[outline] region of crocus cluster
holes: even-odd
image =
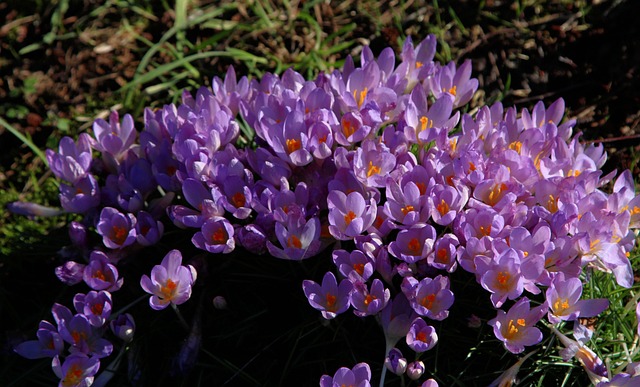
[[[237,78],[233,68],[194,95],[184,91],[181,104],[145,110],[142,127],[136,130],[133,118],[112,113],[108,121],[96,119],[92,135],[61,139],[58,152],[47,150],[47,158],[54,174],[61,179],[60,200],[64,210],[85,215],[69,229],[80,261],[69,261],[55,272],[68,285],[83,281],[94,290],[73,300],[79,314],[55,311],[57,326],[42,323],[37,342],[24,343],[17,351],[26,356],[36,353],[54,357],[54,369],[63,379],[70,371],[78,381],[93,378],[108,347],[97,332],[110,318],[111,292],[123,285],[115,267],[120,259],[160,240],[168,226],[185,230],[195,247],[214,254],[226,254],[238,249],[288,260],[310,259],[329,248],[336,272],[327,272],[319,283],[306,279],[301,286],[311,306],[329,320],[350,310],[359,317],[377,316],[386,339],[385,362],[387,370],[417,380],[428,377],[423,361],[406,362],[398,345],[419,354],[434,348],[439,338],[432,322],[446,319],[455,300],[450,277],[459,268],[473,274],[495,309],[495,318],[488,322],[507,350],[517,354],[542,341],[541,319],[551,324],[578,323],[579,318],[596,316],[608,307],[607,300],[582,300],[581,274],[592,269],[612,273],[620,286],[631,287],[634,275],[627,255],[635,246],[635,231],[640,225],[640,204],[630,172],[601,174],[606,157],[602,145],[585,145],[572,133],[575,120],[563,120],[564,103],[561,99],[546,107],[541,101],[530,111],[504,107],[498,103],[467,112],[479,82],[471,77],[471,62],[442,64],[435,62],[436,38],[431,35],[417,45],[408,38],[398,57],[389,47],[376,58],[368,47],[363,47],[358,66],[349,56],[342,70],[319,74],[313,81],[290,69],[280,76],[267,73],[260,79]],[[151,295],[150,306],[156,310],[188,301],[196,275],[192,266],[182,266],[181,252],[174,250],[139,283]],[[368,385],[372,374],[366,363],[322,377],[320,385]],[[87,233],[96,231],[102,244],[91,247]],[[64,341],[72,345],[72,353],[60,362]],[[587,353],[585,347],[571,344],[573,353]],[[82,340],[74,342],[72,331],[83,332]],[[436,385],[431,378],[423,385]]]

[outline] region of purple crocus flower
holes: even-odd
[[[83,279],[88,286],[97,291],[104,290],[111,292],[119,290],[123,283],[123,279],[119,277],[117,269],[113,264],[109,263],[109,259],[106,254],[95,249],[91,254],[89,264],[85,266],[82,275]]]
[[[386,186],[386,182],[390,172],[393,170],[396,164],[396,158],[389,150],[386,145],[377,143],[372,140],[365,140],[360,147],[357,148],[353,161],[353,168],[356,176],[365,186],[370,187],[382,188]]]
[[[579,324],[575,324],[573,333],[576,340],[572,340],[560,332],[553,325],[551,329],[560,340],[565,347],[559,352],[565,362],[574,357],[581,363],[592,383],[595,384],[607,380],[608,373],[607,368],[601,359],[590,348],[585,345],[591,338],[592,332],[587,328]]]
[[[73,300],[74,306],[77,312],[84,315],[88,318],[90,324],[95,327],[102,327],[111,314],[112,308],[112,304],[111,293],[102,290],[98,292],[92,291],[86,294],[78,293],[75,295]]]
[[[133,144],[136,138],[137,133],[134,127],[133,117],[127,113],[122,119],[122,123],[120,123],[118,112],[112,111],[109,117],[109,123],[103,119],[99,118],[94,121],[93,125],[93,129],[97,142],[93,144],[94,148],[103,154],[107,153],[117,159],[129,149]]]
[[[103,242],[106,247],[113,249],[117,249],[125,247],[135,243],[136,239],[136,233],[135,229],[136,219],[132,214],[123,214],[116,209],[111,207],[105,207],[101,212],[99,221],[96,227],[97,232],[103,236]]]
[[[110,355],[113,349],[113,345],[107,340],[102,338],[102,330],[91,325],[88,317],[82,314],[77,314],[69,319],[60,320],[58,329],[62,339],[71,345],[70,352],[75,353],[80,352],[88,355],[92,355],[98,358],[102,358]]]
[[[267,237],[265,233],[260,226],[254,224],[250,224],[238,229],[237,235],[239,244],[248,251],[254,254],[260,255],[264,254],[267,250],[266,241],[267,241]]]
[[[195,234],[192,239],[192,243],[199,248],[214,253],[229,253],[235,249],[235,241],[234,237],[235,231],[233,226],[226,218],[215,216],[205,221],[200,231]]]
[[[407,366],[406,373],[408,377],[412,380],[417,380],[423,375],[425,371],[425,367],[423,362],[421,361],[416,361],[409,363]]]
[[[55,326],[48,321],[42,320],[36,333],[37,340],[31,340],[20,343],[14,349],[15,352],[24,357],[30,359],[36,359],[46,357],[53,357],[61,354],[64,348],[64,343]]]
[[[559,271],[554,277],[545,295],[549,309],[548,314],[549,323],[555,324],[561,321],[572,321],[582,317],[592,317],[598,315],[609,306],[609,301],[603,298],[599,299],[580,300],[582,293],[582,282],[577,278],[565,278],[564,274]]]
[[[374,260],[360,250],[354,250],[350,253],[344,250],[334,250],[332,254],[333,261],[342,275],[348,278],[352,272],[357,273],[365,282],[369,279],[373,273],[374,269]]]
[[[449,314],[448,308],[450,308],[454,301],[454,294],[449,290],[450,285],[448,277],[439,275],[434,278],[427,277],[419,281],[413,277],[405,277],[402,284],[402,289],[410,303],[412,308],[420,315],[428,317],[435,320],[444,320]]]
[[[137,221],[136,226],[136,240],[140,245],[147,246],[154,245],[161,239],[164,229],[164,224],[160,221],[154,219],[152,215],[145,211],[139,211],[136,216]]]
[[[455,63],[451,62],[444,66],[436,64],[436,70],[434,76],[430,77],[428,83],[429,90],[437,99],[444,95],[448,96],[453,102],[454,108],[460,107],[470,101],[478,86],[478,80],[474,78],[470,78],[471,74],[471,60],[466,60],[457,70]]]
[[[418,317],[412,322],[406,337],[407,345],[414,351],[419,353],[427,351],[434,347],[437,343],[438,337],[433,327],[428,325],[422,318]]]
[[[369,315],[374,315],[380,312],[387,304],[390,298],[390,291],[384,287],[383,282],[376,278],[372,283],[370,289],[367,289],[366,284],[364,283],[359,275],[353,275],[349,279],[354,285],[354,290],[351,294],[351,304],[355,308],[354,313],[361,317]]]
[[[135,322],[132,315],[128,313],[119,314],[115,319],[110,321],[109,326],[114,335],[126,342],[130,342],[133,338],[135,331],[136,327]]]
[[[410,228],[399,232],[395,241],[391,242],[389,246],[389,252],[395,257],[408,263],[415,263],[427,257],[431,253],[436,236],[436,232],[432,225],[424,224],[416,224]]]
[[[339,285],[333,273],[328,272],[324,275],[321,286],[312,280],[304,280],[302,285],[305,296],[308,298],[310,304],[313,308],[321,311],[324,319],[333,319],[339,314],[344,312],[349,308],[350,300],[350,295],[353,289],[353,285],[348,279],[343,279]]]
[[[62,265],[55,268],[55,274],[59,280],[65,284],[70,285],[75,285],[83,280],[83,273],[85,269],[86,265],[73,261],[67,261]]]
[[[358,363],[351,369],[343,367],[337,370],[333,377],[326,375],[322,376],[319,383],[320,387],[352,386],[357,387],[370,387],[371,372],[368,363]]]
[[[437,269],[442,269],[452,273],[457,267],[457,261],[460,255],[460,249],[458,248],[459,242],[457,237],[453,234],[448,233],[436,239],[436,240],[433,246],[433,252],[426,257],[429,265]]]
[[[394,297],[380,313],[380,321],[385,337],[387,350],[390,350],[397,343],[399,339],[406,336],[412,323],[416,319],[417,315],[410,305],[406,297],[401,292]]]
[[[320,221],[316,216],[306,221],[300,214],[297,216],[289,216],[286,225],[280,222],[276,222],[275,227],[275,234],[282,248],[279,248],[269,241],[267,241],[267,247],[270,254],[275,257],[290,260],[302,260],[313,256],[317,254],[321,247],[320,238],[321,229],[320,225]]]
[[[179,250],[171,250],[163,259],[160,265],[154,266],[151,272],[151,277],[143,275],[140,282],[142,289],[153,296],[149,300],[150,307],[155,310],[161,310],[165,308],[170,304],[179,305],[187,301],[191,297],[192,286],[196,279],[197,274],[192,265],[182,266],[182,256]]]
[[[534,326],[546,312],[545,304],[538,307],[530,308],[528,299],[524,297],[516,302],[506,313],[499,309],[497,317],[489,321],[488,324],[493,327],[494,333],[497,338],[503,342],[506,349],[515,354],[523,352],[525,347],[537,344],[542,340],[542,334],[540,330]]]
[[[82,214],[88,212],[92,209],[100,204],[100,199],[101,195],[98,183],[92,174],[87,174],[78,178],[73,185],[61,184],[60,187],[60,194],[59,196],[62,207],[69,212]]]
[[[377,207],[373,198],[367,202],[359,192],[352,192],[347,195],[339,191],[331,191],[327,198],[327,202],[330,209],[328,217],[329,223],[329,232],[337,239],[344,240],[348,240],[362,234],[368,228],[372,225],[376,217],[377,211]]]
[[[384,364],[387,369],[393,373],[397,375],[401,375],[405,372],[407,365],[407,361],[403,356],[401,351],[397,348],[392,348],[389,352],[387,357],[385,359]]]
[[[91,151],[91,144],[92,140],[88,134],[84,133],[79,136],[77,144],[69,137],[64,137],[60,140],[58,153],[48,149],[46,151],[46,158],[51,169],[55,176],[70,183],[75,184],[81,178],[86,176],[89,172],[91,165],[92,158]]]
[[[58,387],[88,387],[92,385],[94,380],[94,376],[98,371],[100,367],[100,360],[96,357],[89,357],[83,353],[74,353],[66,357],[62,363],[58,356],[55,356],[52,362],[52,368],[57,377],[61,379]]]

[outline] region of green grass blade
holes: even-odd
[[[49,165],[45,156],[43,152],[28,138],[11,125],[0,116],[0,124],[15,136],[32,150],[48,167]]]

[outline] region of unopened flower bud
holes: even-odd
[[[110,327],[112,331],[115,335],[121,339],[126,342],[130,342],[133,338],[135,331],[135,323],[132,315],[128,313],[120,314],[114,319],[110,323]]]
[[[417,380],[424,374],[425,368],[424,363],[421,361],[415,361],[408,364],[406,372],[408,376],[411,380]]]
[[[397,348],[393,348],[389,353],[384,363],[388,370],[392,372],[397,375],[402,375],[405,371],[407,367],[407,363],[406,358],[402,357],[402,353]]]
[[[214,307],[219,310],[226,310],[228,306],[227,302],[225,298],[221,296],[216,296],[215,298],[214,296],[213,303]]]

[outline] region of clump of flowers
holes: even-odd
[[[35,340],[21,344],[15,350],[26,357],[49,356],[63,385],[88,385],[113,346],[101,337],[108,325],[122,340],[131,340],[134,326],[131,316],[115,315],[111,295],[123,285],[116,266],[130,253],[160,241],[169,222],[188,233],[194,246],[211,254],[226,254],[238,249],[288,260],[309,259],[330,248],[336,271],[302,282],[302,292],[326,320],[351,310],[356,316],[378,318],[386,340],[382,380],[387,370],[431,386],[436,385],[419,356],[437,345],[438,333],[433,323],[447,319],[456,299],[449,276],[459,269],[473,274],[496,311],[489,324],[508,352],[521,353],[541,342],[545,323],[562,340],[564,358],[576,357],[599,383],[609,379],[594,353],[583,345],[584,329],[579,318],[596,316],[608,307],[607,300],[582,300],[582,273],[596,270],[611,273],[619,285],[629,288],[634,280],[628,255],[635,245],[635,231],[640,225],[640,203],[630,171],[601,175],[606,157],[602,145],[583,145],[573,133],[574,120],[563,121],[564,103],[561,99],[546,107],[541,101],[530,111],[503,107],[499,102],[467,113],[466,108],[478,86],[469,62],[443,65],[434,61],[436,38],[431,35],[416,46],[408,38],[397,60],[389,47],[376,56],[364,46],[358,66],[348,57],[343,68],[308,81],[290,68],[280,76],[266,73],[262,79],[237,79],[234,69],[194,95],[184,91],[181,104],[145,110],[143,128],[136,128],[132,116],[113,113],[108,121],[96,120],[91,135],[61,139],[59,151],[46,151],[52,172],[61,179],[60,200],[64,210],[84,215],[82,222],[72,225],[71,234],[84,262],[69,261],[55,272],[68,285],[84,281],[92,290],[73,299],[77,314],[60,305],[53,306],[57,326],[43,320]],[[197,273],[193,266],[183,266],[181,251],[173,250],[140,281],[141,289],[150,294],[150,307],[158,310],[188,302]],[[370,385],[371,369],[363,363],[321,377],[320,385]],[[575,343],[557,330],[567,321],[574,321],[581,338]],[[409,364],[397,347],[404,343],[415,355]],[[87,234],[95,231],[103,243],[89,246]],[[254,147],[238,147],[239,136]],[[514,378],[521,361],[505,378]],[[250,131],[240,130],[244,120]],[[612,181],[611,193],[603,188]]]

